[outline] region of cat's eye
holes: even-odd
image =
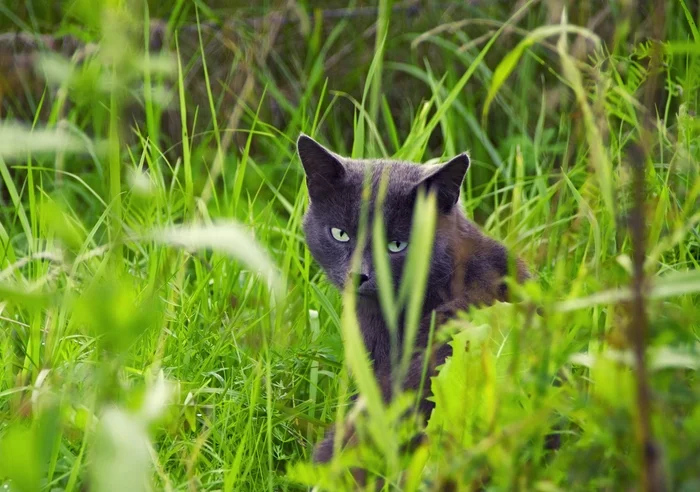
[[[348,234],[343,230],[338,228],[331,228],[331,234],[334,239],[339,242],[348,242],[350,238]]]
[[[388,244],[388,250],[392,253],[397,253],[402,251],[407,247],[408,243],[404,241],[390,241]]]

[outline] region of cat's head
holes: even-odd
[[[304,230],[308,246],[312,254],[334,284],[341,288],[349,281],[351,260],[354,251],[358,246],[357,239],[365,174],[369,174],[371,189],[366,243],[362,245],[363,251],[361,268],[353,274],[358,276],[358,294],[366,296],[375,296],[378,288],[372,253],[372,218],[380,180],[385,169],[389,175],[388,186],[383,205],[383,218],[387,239],[387,248],[394,285],[399,286],[407,253],[411,247],[409,243],[415,199],[420,189],[435,191],[439,216],[448,219],[452,214],[460,213],[458,204],[462,182],[470,163],[467,154],[462,154],[443,164],[429,166],[391,160],[365,159],[361,160],[344,158],[328,150],[306,135],[301,135],[297,143],[298,152],[306,174],[310,203],[304,218]],[[453,267],[448,253],[449,237],[439,232],[439,224],[435,236],[428,285],[429,289],[442,287],[441,283],[448,283]]]

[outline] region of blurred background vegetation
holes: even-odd
[[[254,5],[242,2],[78,0],[63,2],[9,0],[0,6],[0,484],[13,490],[301,489],[316,482],[336,490],[351,486],[350,465],[372,461],[356,455],[325,470],[307,466],[311,446],[343,411],[353,385],[344,368],[340,296],[325,281],[304,247],[300,224],[307,194],[293,144],[300,131],[312,134],[339,153],[359,157],[395,156],[420,163],[469,151],[473,161],[464,190],[466,212],[489,233],[519,251],[538,276],[520,295],[528,309],[505,305],[463,317],[459,328],[488,327],[479,354],[458,359],[442,377],[457,390],[433,425],[462,414],[461,438],[427,444],[401,462],[408,472],[376,468],[392,488],[439,490],[448,480],[463,488],[578,490],[631,488],[697,490],[700,449],[700,299],[699,166],[700,9],[690,1],[419,1],[339,2],[269,1]],[[641,285],[644,298],[636,299],[630,285]]]

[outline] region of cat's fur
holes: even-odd
[[[503,280],[510,270],[520,282],[529,276],[521,260],[511,258],[502,244],[484,235],[465,215],[459,203],[461,184],[470,163],[468,155],[463,153],[441,165],[418,165],[401,161],[370,159],[361,160],[345,158],[331,152],[306,135],[301,135],[296,145],[306,174],[310,203],[304,218],[304,230],[307,243],[312,255],[325,271],[331,282],[342,289],[351,278],[351,257],[355,249],[360,217],[361,196],[365,173],[370,173],[371,192],[369,210],[373,211],[380,178],[387,167],[389,175],[388,188],[383,205],[383,218],[388,241],[409,241],[415,200],[419,189],[434,191],[437,197],[438,215],[428,281],[423,307],[423,319],[415,345],[417,349],[403,386],[408,389],[419,389],[429,331],[431,311],[437,311],[439,323],[453,317],[456,311],[474,305],[487,305],[507,298],[507,290]],[[358,289],[357,316],[366,347],[385,398],[391,399],[390,334],[382,315],[377,296],[377,281],[373,265],[370,212],[367,240],[363,247],[361,272],[352,272],[361,278]],[[425,383],[420,408],[427,419],[434,404],[425,399],[430,393],[430,377],[450,354],[450,345],[441,345],[431,355],[429,376]],[[389,254],[391,270],[395,287],[399,285],[409,244],[402,252]],[[333,435],[329,434],[316,448],[314,459],[319,462],[331,460],[333,449]],[[331,228],[338,228],[347,232],[350,241],[342,243],[332,237]],[[403,331],[399,326],[399,347]]]

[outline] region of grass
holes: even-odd
[[[353,486],[348,469],[358,461],[386,480],[387,489],[434,490],[451,481],[465,488],[552,490],[697,489],[700,448],[700,233],[699,125],[700,43],[697,6],[676,0],[653,12],[651,4],[582,2],[566,11],[556,2],[463,6],[461,2],[409,14],[388,0],[362,16],[332,17],[299,1],[285,11],[289,24],[264,16],[259,25],[239,24],[228,43],[213,38],[205,23],[231,17],[227,4],[180,1],[173,7],[76,2],[70,9],[22,2],[0,7],[0,24],[5,30],[71,34],[98,47],[66,59],[50,52],[36,58],[37,75],[0,76],[3,120],[0,140],[0,483],[12,490],[210,490],[299,490],[317,484],[333,491]],[[352,296],[334,291],[306,250],[300,226],[307,195],[293,142],[302,130],[347,155],[429,161],[469,151],[473,162],[462,193],[466,214],[525,258],[537,278],[517,291],[519,302],[466,313],[450,325],[455,355],[439,374],[435,388],[436,410],[427,428],[432,440],[406,456],[397,451],[406,431],[395,418],[414,403],[407,395],[386,408],[379,400],[352,314]],[[311,448],[327,428],[350,417],[365,438],[360,449],[322,468],[309,465]],[[164,52],[144,52],[151,25],[144,19],[162,19],[172,30]],[[353,411],[347,402],[358,387],[370,418]],[[645,246],[632,234],[635,214],[641,213]],[[637,169],[643,170],[643,208],[635,200]],[[390,307],[421,292],[381,301]],[[643,299],[634,296],[641,272],[644,278]],[[546,447],[553,434],[559,438],[556,451]],[[263,17],[270,7],[244,13]]]

